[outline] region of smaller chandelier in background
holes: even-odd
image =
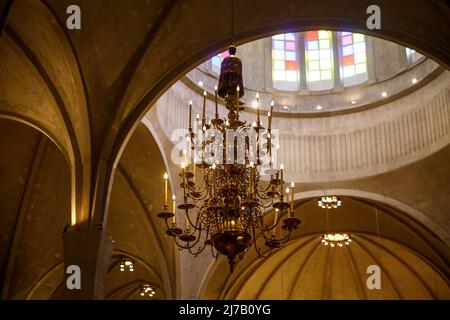
[[[134,262],[131,260],[127,258],[123,258],[120,263],[119,267],[121,272],[124,272],[126,270],[130,272],[133,272],[134,270]]]
[[[337,208],[341,206],[342,202],[340,198],[335,196],[322,196],[318,201],[318,206],[324,209],[333,209]]]
[[[335,247],[335,246],[342,247],[345,245],[349,246],[352,241],[351,237],[349,234],[343,233],[338,233],[334,234],[328,233],[330,234],[326,234],[322,235],[322,238],[321,242],[326,246]]]
[[[155,295],[155,291],[154,290],[151,286],[147,284],[143,284],[140,288],[140,296],[143,296],[148,295],[149,297],[153,297]]]

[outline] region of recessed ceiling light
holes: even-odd
[[[289,107],[285,105],[283,107],[284,110],[289,110]]]
[[[384,90],[381,94],[382,97],[387,97],[387,92],[385,91]]]
[[[322,108],[322,106],[321,105],[317,105],[316,108],[316,110],[321,110]]]
[[[417,78],[414,78],[411,80],[412,84],[416,84],[417,82]]]
[[[357,102],[358,101],[352,100],[351,103],[353,105],[355,105]]]

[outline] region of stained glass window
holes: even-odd
[[[333,88],[333,60],[332,39],[332,35],[330,31],[325,31],[321,30],[319,31],[313,31],[305,32],[305,52],[307,67],[306,69],[308,86],[310,90],[325,90]]]
[[[423,55],[419,53],[414,50],[409,48],[404,48],[406,49],[406,53],[407,57],[409,63],[413,63],[419,60],[423,57]]]
[[[362,34],[347,32],[340,32],[339,37],[341,76],[344,86],[355,85],[367,81],[367,59],[365,38]]]
[[[228,50],[227,50],[211,58],[212,69],[214,73],[220,74],[221,63],[223,59],[224,58],[229,55],[229,54]]]
[[[297,39],[295,33],[288,33],[277,35],[272,37],[272,76],[274,87],[278,89],[287,90],[296,90],[299,79],[299,67],[297,45]]]

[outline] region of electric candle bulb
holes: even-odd
[[[172,219],[172,223],[175,224],[176,222],[176,197],[173,193],[172,198],[172,213],[174,214]]]
[[[207,95],[207,91],[205,90],[204,89],[203,95],[206,96]]]
[[[167,200],[168,194],[168,175],[166,171],[164,174],[164,186],[165,198],[164,207],[167,208],[168,204],[168,198]]]
[[[280,166],[280,170],[284,170],[284,165],[282,163]]]
[[[218,87],[216,86],[218,85],[214,86],[214,90],[217,91]]]

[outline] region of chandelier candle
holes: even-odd
[[[166,173],[164,173],[164,182],[165,198],[164,206],[166,209],[164,210],[167,210],[168,206],[168,174]]]
[[[219,118],[218,109],[217,93],[217,86],[214,87],[215,93],[215,118],[217,119]]]
[[[239,84],[236,88],[236,109],[237,119],[239,119],[239,101],[240,93],[240,89]]]
[[[257,91],[256,96],[256,101],[257,117],[257,127],[260,127],[261,125],[260,119],[259,104],[259,94]]]
[[[293,181],[291,183],[291,216],[295,215],[294,214],[294,189],[295,185]]]
[[[202,118],[202,126],[204,127],[206,123],[206,100],[207,92],[208,91],[204,90],[203,95],[203,101]]]
[[[289,200],[289,194],[290,190],[288,186],[286,189],[286,195],[288,202]],[[288,209],[288,215],[290,218],[291,214],[291,206],[292,208],[291,204]]]
[[[196,135],[190,134],[188,144],[194,150],[202,150],[202,159],[194,162],[194,174],[186,169],[188,165],[185,150],[181,171],[177,177],[182,178],[183,200],[172,212],[158,213],[158,217],[165,219],[167,234],[174,237],[176,246],[187,251],[197,257],[205,248],[210,248],[213,257],[217,257],[219,253],[227,256],[231,273],[238,257],[242,257],[253,244],[258,257],[268,257],[274,249],[279,248],[289,241],[291,234],[301,222],[291,214],[283,216],[284,212],[293,206],[289,202],[289,197],[283,199],[284,189],[284,168],[282,164],[279,169],[272,169],[265,180],[259,166],[265,165],[258,156],[261,145],[260,134],[265,134],[261,123],[259,105],[259,94],[257,94],[257,122],[251,123],[241,120],[239,110],[244,90],[242,75],[242,63],[236,55],[236,48],[232,45],[229,50],[230,54],[222,60],[219,83],[215,90],[216,117],[206,124],[206,90],[203,94],[203,105],[202,132]],[[169,217],[173,222],[176,208],[186,213],[184,230],[173,224],[170,228]],[[218,107],[218,98],[223,99],[225,107],[228,111],[228,116],[220,118]],[[273,226],[267,221],[272,215],[275,209],[275,218]],[[265,247],[270,250],[264,250],[258,240],[262,238]],[[200,177],[196,178],[195,170],[198,165]],[[267,120],[271,123],[272,113]],[[269,142],[271,137],[267,131]]]
[[[273,111],[274,101],[271,101],[270,113],[269,111],[268,116],[268,127],[269,133],[271,129],[272,119]]]
[[[275,210],[275,215],[272,230],[272,237],[275,237],[276,235],[276,228],[278,217],[278,211],[280,210],[276,209]]]
[[[174,215],[172,219],[172,224],[175,225],[176,223],[176,197],[173,193],[172,198],[172,211]]]
[[[193,132],[192,131],[192,100],[190,100],[189,105],[189,133]]]

